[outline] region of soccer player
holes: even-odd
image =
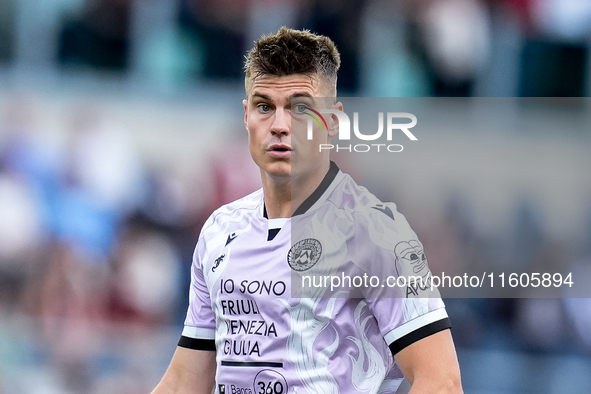
[[[336,86],[340,55],[330,39],[304,31],[283,28],[274,34],[261,38],[246,56],[244,116],[252,158],[260,168],[262,189],[216,210],[204,225],[194,253],[190,302],[182,335],[169,367],[153,393],[312,394],[395,393],[404,377],[411,383],[411,393],[462,393],[460,374],[445,307],[439,297],[424,298],[423,287],[414,285],[401,290],[399,297],[380,297],[381,293],[368,291],[368,297],[342,297],[342,291],[329,292],[328,288],[310,286],[312,296],[293,297],[294,277],[306,281],[305,273],[342,275],[343,279],[364,274],[400,276],[407,272],[416,272],[425,277],[430,275],[422,246],[404,218],[393,204],[384,204],[342,172],[318,146],[338,134],[338,116],[326,116],[326,127],[315,127],[311,141],[296,127],[323,97],[332,97],[331,108],[342,111],[342,104],[336,102]]]

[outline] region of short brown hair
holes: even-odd
[[[258,77],[267,75],[278,76],[285,76],[295,74],[302,74],[311,76],[317,74],[325,78],[336,95],[337,72],[340,66],[340,55],[333,41],[327,37],[315,34],[307,30],[297,30],[281,27],[276,33],[264,36],[256,42],[246,56],[245,67],[245,85],[247,94],[252,81]]]

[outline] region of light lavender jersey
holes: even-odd
[[[358,298],[346,297],[342,287],[333,289],[301,280],[306,276],[361,277],[365,274],[382,278],[413,274],[428,277],[430,273],[420,242],[394,204],[384,204],[331,163],[331,168],[319,187],[289,219],[266,219],[262,190],[222,207],[214,212],[203,227],[194,255],[189,308],[179,346],[202,350],[216,350],[216,393],[265,394],[306,394],[395,393],[404,376],[393,360],[393,354],[427,336],[450,327],[443,302],[437,297],[426,298],[420,285],[393,289],[380,285],[360,290],[366,296]],[[302,283],[310,286],[301,292]]]

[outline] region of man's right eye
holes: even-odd
[[[269,105],[265,104],[259,104],[258,107],[259,110],[263,112],[267,112],[271,109]]]

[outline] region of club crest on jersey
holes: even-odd
[[[308,238],[295,243],[290,249],[287,258],[288,263],[292,269],[299,272],[308,270],[318,262],[322,252],[322,244],[317,240],[312,238]]]

